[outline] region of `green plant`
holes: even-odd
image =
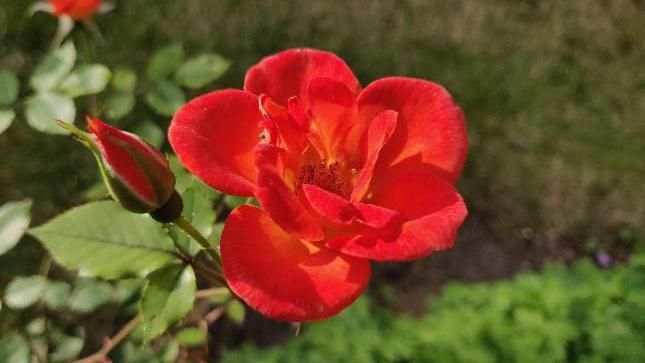
[[[587,261],[583,261],[570,268],[555,264],[547,266],[543,272],[522,274],[510,281],[476,284],[453,283],[447,286],[440,296],[429,298],[429,312],[419,318],[395,314],[364,299],[334,320],[306,327],[303,336],[282,347],[259,349],[247,344],[237,351],[227,352],[223,359],[224,363],[252,362],[269,363],[397,362],[452,363],[519,363],[532,362],[549,363],[572,362],[581,363],[606,362],[636,363],[645,360],[645,291],[641,288],[645,282],[645,255],[635,255],[629,264],[612,270],[600,270]]]

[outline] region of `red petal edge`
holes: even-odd
[[[354,302],[367,287],[370,275],[370,264],[368,260],[352,257],[299,239],[281,229],[264,211],[251,206],[241,206],[234,210],[228,218],[222,234],[221,247],[224,274],[231,289],[251,307],[269,318],[293,322],[313,321],[331,317]]]

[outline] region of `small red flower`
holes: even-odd
[[[167,159],[162,153],[135,135],[115,128],[97,119],[88,119],[88,129],[92,135],[89,139],[90,147],[95,151],[104,180],[113,198],[123,205],[125,209],[138,213],[150,213],[158,210],[168,202],[174,192],[175,178],[169,167]]]
[[[75,20],[82,20],[92,16],[98,10],[102,3],[102,0],[49,0],[49,1],[53,8],[53,14],[59,17],[65,15],[66,15]]]
[[[463,115],[446,90],[434,83],[417,79],[396,77],[377,80],[363,89],[347,65],[332,53],[308,49],[293,49],[265,58],[247,72],[244,89],[216,91],[191,101],[176,114],[169,131],[169,139],[180,160],[189,170],[211,186],[230,194],[257,197],[263,207],[242,206],[233,211],[226,222],[221,241],[224,274],[232,290],[252,307],[271,318],[290,321],[310,321],[332,316],[353,302],[366,288],[370,274],[370,261],[405,261],[422,257],[453,246],[457,230],[467,215],[465,204],[453,185],[459,176],[467,153],[467,137]]]

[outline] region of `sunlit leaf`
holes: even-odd
[[[227,304],[226,311],[227,316],[232,320],[239,325],[243,324],[245,317],[245,308],[243,304],[239,300],[233,299]]]
[[[62,310],[66,308],[71,294],[71,289],[70,285],[66,282],[62,281],[48,281],[44,295],[44,300],[46,305],[49,309],[58,310]]]
[[[180,84],[188,88],[195,89],[201,88],[216,80],[226,72],[230,66],[230,62],[218,54],[207,53],[205,54],[201,54],[189,59],[180,67],[175,75],[175,80]]]
[[[14,111],[11,109],[0,109],[0,134],[1,134],[8,129],[11,125],[16,116]]]
[[[47,280],[41,276],[35,276],[17,277],[12,280],[7,287],[5,294],[4,301],[8,307],[15,309],[24,309],[38,302],[43,296],[45,292],[47,284]]]
[[[62,82],[59,87],[60,90],[71,97],[75,97],[92,94],[96,94],[102,92],[108,84],[111,77],[111,71],[105,66],[101,64],[92,64],[88,65],[82,65],[72,71]]]
[[[130,93],[124,92],[115,92],[107,98],[105,113],[107,118],[111,120],[117,120],[122,118],[130,113],[134,107],[136,101],[135,96]]]
[[[30,351],[28,343],[24,338],[18,335],[6,335],[0,338],[0,363],[27,363],[31,362],[30,355]]]
[[[26,230],[29,224],[31,218],[30,214],[30,210],[32,203],[30,200],[25,200],[18,202],[9,202],[0,207],[0,255],[5,253],[16,245]]]
[[[148,341],[160,335],[173,325],[185,317],[192,310],[196,289],[196,284],[194,272],[190,266],[176,264],[165,267],[155,272],[149,276],[149,281],[144,290],[141,302],[141,310],[143,318],[144,339]]]
[[[20,83],[18,78],[15,73],[9,70],[4,68],[0,68],[0,106],[8,106],[13,104],[16,100],[18,96],[20,87]]]
[[[114,290],[111,284],[104,281],[93,279],[79,279],[70,298],[69,305],[70,310],[81,313],[89,313],[112,301],[114,297]]]
[[[25,111],[25,116],[28,124],[37,131],[54,134],[65,134],[67,132],[58,126],[55,121],[59,120],[70,123],[74,122],[76,114],[76,108],[72,98],[53,92],[45,92],[35,95],[27,100]]]
[[[163,116],[173,116],[176,111],[186,102],[186,99],[182,89],[172,82],[161,80],[160,81],[156,81],[145,95],[145,101],[154,111]]]
[[[131,131],[152,145],[158,148],[162,145],[165,139],[165,134],[164,130],[151,120],[145,119],[137,123]]]
[[[43,225],[28,232],[38,238],[50,252],[57,262],[71,270],[80,270],[85,274],[107,278],[144,275],[158,268],[174,258],[174,245],[159,223],[155,222],[149,216],[131,213],[121,208],[119,204],[111,201],[101,201],[87,204],[70,210]]]
[[[213,227],[211,233],[208,238],[209,241],[218,246],[220,245],[221,237],[222,232],[224,227],[224,223],[216,223]]]
[[[246,197],[237,196],[231,195],[226,195],[224,198],[224,202],[229,209],[234,209],[246,203],[248,198]]]
[[[160,80],[167,77],[176,71],[181,64],[184,58],[184,52],[181,44],[174,44],[167,46],[160,49],[152,56],[146,68],[146,76],[151,80]]]
[[[37,66],[33,72],[30,79],[30,84],[33,89],[39,91],[44,91],[51,90],[59,84],[72,69],[76,60],[76,50],[72,42],[68,41],[59,48],[53,51],[44,58]]]
[[[49,360],[52,362],[68,362],[76,358],[80,354],[84,344],[84,339],[79,337],[71,336],[63,336],[56,339],[55,349],[53,351],[49,356]]]
[[[121,67],[116,69],[113,75],[111,84],[113,89],[122,92],[131,93],[135,90],[137,82],[137,75],[135,71],[129,68],[125,68]]]
[[[206,335],[204,331],[195,327],[189,327],[183,329],[177,333],[176,337],[180,344],[189,347],[198,347],[204,345],[207,339]]]

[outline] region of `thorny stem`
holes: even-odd
[[[216,263],[220,271],[222,264],[221,259],[219,254],[213,247],[209,241],[198,231],[182,216],[181,216],[173,223],[184,231],[202,246],[206,251],[213,259]]]
[[[97,352],[85,358],[74,361],[73,363],[93,363],[104,362],[106,357],[112,350],[134,330],[142,320],[142,315],[138,315],[131,320],[113,337],[107,340],[107,343]]]

